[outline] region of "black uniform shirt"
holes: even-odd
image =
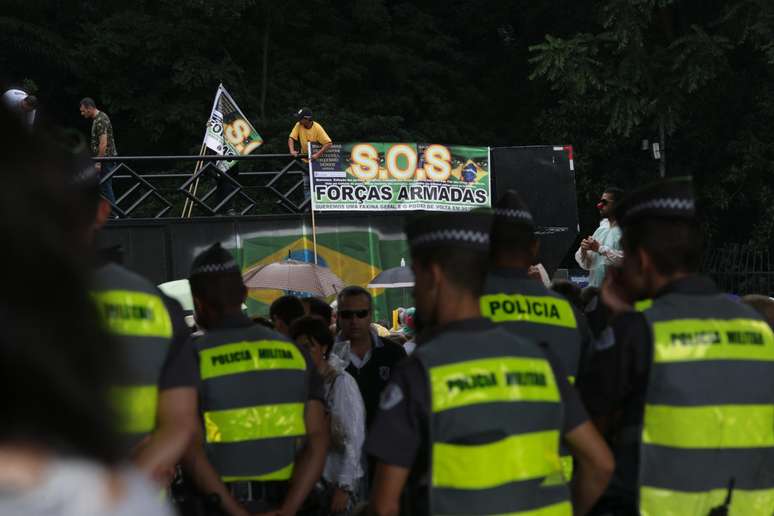
[[[412,479],[410,484],[423,490],[415,496],[426,499],[427,478],[429,451],[429,421],[431,414],[431,404],[428,379],[423,367],[417,357],[409,357],[397,367],[392,379],[382,395],[379,411],[371,428],[366,443],[366,452],[381,462],[412,469]],[[566,373],[556,357],[546,348],[542,348],[553,370],[564,408],[564,418],[562,434],[566,434],[589,419],[575,390],[568,383]],[[471,344],[475,343],[476,333],[492,328],[492,323],[485,319],[470,319],[451,323],[425,336],[423,340],[442,338],[441,334],[448,331],[471,333]]]

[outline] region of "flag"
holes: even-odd
[[[219,155],[249,155],[263,143],[263,139],[250,123],[221,83],[216,93],[205,135],[205,146]],[[216,162],[217,168],[224,172],[231,168],[236,161],[224,161]]]

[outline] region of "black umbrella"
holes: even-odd
[[[411,269],[405,266],[405,260],[401,259],[401,266],[388,269],[383,271],[371,280],[367,287],[370,288],[406,288],[414,286],[414,275]]]

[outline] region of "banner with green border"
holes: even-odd
[[[378,211],[409,210],[462,211],[491,206],[490,155],[488,147],[458,146],[418,143],[347,143],[333,145],[319,158],[309,164],[312,181],[312,208],[317,211],[360,210]]]

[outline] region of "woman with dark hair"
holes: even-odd
[[[55,149],[17,129],[7,113],[0,109],[0,179],[4,185],[0,192],[0,239],[3,243],[3,266],[0,270],[0,419],[0,515],[117,516],[131,515],[158,516],[171,514],[139,473],[119,464],[119,451],[114,436],[114,418],[110,410],[108,386],[120,372],[110,355],[110,337],[105,333],[90,295],[84,263],[66,226],[78,208],[73,195],[69,195],[66,170],[69,162]]]
[[[290,327],[290,337],[301,347],[305,348],[310,354],[313,362],[324,379],[326,394],[326,403],[330,414],[331,436],[331,443],[322,477],[322,515],[337,514],[350,514],[357,501],[356,498],[364,472],[361,463],[361,455],[365,434],[365,410],[362,398],[356,382],[352,376],[345,371],[348,364],[349,345],[347,341],[335,343],[327,322],[317,316],[305,316],[295,321]]]

